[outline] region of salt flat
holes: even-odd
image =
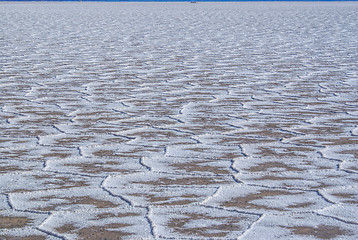
[[[358,4],[353,2],[311,3],[274,3],[0,3],[0,239],[358,239]]]

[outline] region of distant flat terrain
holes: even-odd
[[[358,4],[353,2],[311,3],[189,3],[0,3],[0,239],[254,239],[335,239],[356,240],[358,234]]]

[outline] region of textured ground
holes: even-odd
[[[104,3],[14,4],[0,3],[0,239],[240,239],[357,239],[358,228],[358,3],[157,3]]]

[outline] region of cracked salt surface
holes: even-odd
[[[358,5],[352,2],[336,3],[260,3],[38,3],[0,3],[0,239],[305,239],[358,239],[358,201],[358,94],[357,39]]]

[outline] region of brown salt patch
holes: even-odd
[[[9,193],[7,194],[14,193],[19,193],[30,192],[34,190],[29,189],[25,189],[19,188],[21,189],[17,189],[4,192],[2,193]]]
[[[118,204],[113,203],[109,201],[104,200],[100,200],[90,197],[86,196],[74,197],[61,197],[51,196],[47,196],[45,197],[41,197],[41,201],[53,199],[63,200],[67,201],[57,204],[48,204],[50,205],[43,207],[41,207],[37,210],[48,211],[52,211],[61,206],[72,205],[78,204],[79,205],[92,205],[96,207],[97,208],[111,208],[118,207]],[[32,198],[34,199],[29,199],[29,201],[34,200],[36,200],[36,198]]]
[[[274,181],[289,180],[303,180],[302,178],[292,177],[287,177],[275,176],[269,175],[266,175],[262,176],[259,178],[254,179],[256,180],[270,180]]]
[[[119,137],[108,137],[110,138],[103,139],[103,144],[115,144],[122,143],[127,141],[129,141]]]
[[[343,168],[347,169],[355,171],[358,171],[358,166],[350,166],[349,167],[345,167]]]
[[[140,147],[136,147],[128,151],[124,151],[116,152],[112,150],[99,150],[95,152],[93,152],[93,155],[99,157],[112,157],[120,158],[122,157],[127,158],[137,158],[142,156],[142,153],[154,152],[155,153],[163,151],[163,149],[157,148],[150,148]]]
[[[341,151],[337,153],[344,154],[350,154],[354,156],[354,158],[358,159],[358,151],[356,150],[343,150],[345,151]]]
[[[335,123],[350,124],[356,125],[358,121],[358,118],[353,118],[354,117],[350,118],[343,118],[333,119],[334,124]]]
[[[87,182],[82,180],[81,181],[77,181],[73,182],[69,181],[61,183],[58,183],[59,186],[53,189],[68,189],[78,187],[84,187],[89,186],[91,185]],[[48,182],[45,184],[53,184],[52,182]]]
[[[0,128],[0,133],[1,131],[4,137],[4,135],[9,136],[20,136],[35,137],[48,134],[44,131],[39,129],[27,129],[25,130],[13,128]],[[10,126],[13,127],[15,126]]]
[[[192,200],[175,200],[177,201],[173,201],[169,203],[163,203],[158,205],[176,206],[185,205],[186,205],[196,202]]]
[[[141,153],[147,153],[149,152],[154,153],[158,153],[163,151],[163,149],[157,148],[148,148],[142,147],[144,148],[133,149],[132,151],[124,152],[117,153],[115,156],[117,157],[130,158],[135,158],[142,157],[143,154]]]
[[[40,118],[35,118],[23,120],[18,121],[18,124],[27,125],[35,124],[38,125],[50,125],[64,123],[69,120],[63,119],[61,119],[55,116],[54,117]]]
[[[55,145],[70,145],[77,144],[81,142],[90,140],[94,138],[93,136],[79,136],[77,137],[67,137],[59,139],[56,139]]]
[[[32,223],[32,219],[25,217],[16,217],[0,216],[0,229],[5,229],[20,228],[24,227],[29,224]]]
[[[96,227],[85,228],[78,230],[77,234],[79,238],[79,239],[83,239],[85,240],[89,239],[108,240],[108,239],[115,240],[119,240],[123,238],[124,237],[132,235],[131,233],[126,232],[118,230],[110,230],[106,228],[123,228],[131,225],[129,224],[123,224],[117,223],[115,224],[109,224],[104,226]]]
[[[343,200],[344,203],[354,204],[358,204],[358,200],[356,198],[356,194],[346,193],[334,193],[330,195],[335,196],[341,198],[347,199],[348,200]]]
[[[260,163],[255,166],[253,166],[248,169],[247,170],[251,172],[267,172],[269,169],[270,171],[275,173],[278,172],[282,172],[282,168],[286,170],[287,171],[303,171],[303,169],[291,166],[284,163],[278,162],[266,162],[264,163]],[[281,168],[278,170],[270,170],[273,168]]]
[[[10,151],[7,150],[3,151],[0,152],[0,154],[1,154],[3,158],[7,158],[11,159],[16,158],[20,158],[28,155],[29,151],[24,149],[20,149],[16,150],[14,149]]]
[[[179,96],[174,99],[178,102],[186,103],[191,102],[196,102],[207,101],[212,100],[212,97],[205,96],[205,95],[201,97],[202,96],[194,96],[191,94],[188,96],[184,96],[186,97],[180,96]]]
[[[20,169],[18,166],[12,165],[8,165],[10,166],[0,166],[0,173],[5,173],[19,171],[23,170],[24,169]]]
[[[179,134],[173,131],[167,130],[169,131],[160,130],[156,131],[155,130],[151,131],[139,131],[134,133],[128,134],[126,134],[127,136],[134,137],[138,136],[142,138],[163,138],[165,139],[178,137]]]
[[[51,185],[51,188],[54,189],[67,189],[77,187],[82,187],[89,186],[91,185],[87,182],[83,180],[75,180],[69,177],[61,176],[57,176],[45,174],[46,175],[34,175],[33,177],[36,179],[44,179],[48,180],[43,183],[46,185]]]
[[[235,153],[228,151],[223,151],[220,156],[220,158],[229,159],[231,159],[242,156],[242,154],[240,153]],[[185,148],[185,150],[201,153],[207,152],[209,151],[210,153],[210,148],[193,147],[188,147],[190,148]]]
[[[187,205],[194,202],[197,202],[197,198],[200,197],[200,196],[193,194],[178,196],[181,197],[185,199],[175,200],[174,200],[177,196],[160,196],[153,194],[148,194],[142,193],[140,194],[128,194],[131,196],[145,197],[148,201],[155,205],[166,206],[185,205]]]
[[[314,166],[319,170],[323,170],[332,169],[332,165],[331,168],[329,165],[325,166],[326,165],[322,165],[318,166]],[[309,160],[306,160],[302,161],[302,162],[310,166],[314,165],[315,164],[311,161]],[[336,167],[337,166],[334,166],[334,170]]]
[[[341,134],[345,132],[345,130],[340,127],[332,127],[334,126],[326,127],[322,126],[320,127],[311,127],[305,128],[293,129],[294,131],[306,134],[319,135],[334,135]]]
[[[190,120],[188,120],[190,124],[191,123],[195,124],[200,124],[199,126],[209,126],[213,124],[214,123],[219,123],[224,120],[228,119],[230,119],[224,116],[204,115],[206,116],[195,115],[197,116],[192,116]]]
[[[38,235],[20,236],[22,237],[10,236],[0,235],[0,239],[5,240],[45,240],[46,238],[46,236]]]
[[[31,142],[31,140],[34,140],[30,138],[26,139],[25,138],[21,140],[19,139],[0,139],[0,143],[4,143],[7,142],[5,143],[17,144],[21,144]]]
[[[80,118],[76,117],[75,121],[80,123],[84,122],[86,123],[91,122],[95,123],[99,121],[105,121],[109,122],[118,120],[118,117],[116,116],[111,115],[109,116],[99,116],[87,118]]]
[[[314,186],[310,187],[313,189],[321,189],[328,188],[334,185],[332,184],[324,183],[320,182],[316,182],[320,184],[318,186]],[[326,179],[329,179],[327,176]],[[332,179],[334,179],[333,177]]]
[[[69,232],[71,232],[77,229],[77,227],[76,227],[72,224],[65,224],[60,227],[55,228],[56,231],[61,234]]]
[[[32,115],[43,116],[61,116],[65,115],[64,112],[52,111],[24,111],[20,113]]]
[[[276,139],[272,139],[253,137],[239,137],[241,138],[236,137],[231,139],[231,138],[224,136],[223,137],[218,143],[218,145],[232,145],[245,144],[249,144],[266,143],[270,143],[278,141]]]
[[[219,125],[215,126],[211,125],[189,125],[187,126],[182,126],[176,127],[174,128],[178,129],[191,132],[197,134],[203,134],[207,132],[220,132],[220,133],[229,131],[233,130],[233,128],[229,126],[225,125]]]
[[[220,238],[226,237],[230,232],[236,231],[240,228],[238,224],[243,220],[247,219],[243,217],[213,217],[208,215],[202,214],[198,214],[192,213],[194,214],[185,214],[187,218],[173,218],[168,222],[167,226],[175,232],[189,236],[195,236],[207,238],[217,237]],[[196,221],[199,220],[210,220],[215,222],[207,225],[209,226],[204,226],[186,227],[187,224],[190,224],[190,221]]]
[[[307,157],[307,155],[306,154],[302,154],[301,152],[305,153],[315,151],[311,148],[303,147],[287,147],[283,148],[277,147],[258,147],[259,152],[255,154],[262,156],[260,157]]]
[[[91,197],[84,196],[82,197],[73,197],[65,198],[63,199],[69,200],[74,204],[82,204],[93,205],[97,207],[98,208],[113,208],[118,206],[118,204],[115,204],[109,201],[101,200],[96,199]]]
[[[117,172],[124,173],[135,172],[135,171],[127,169],[120,169],[112,168],[105,165],[119,166],[120,164],[119,162],[111,161],[106,161],[108,162],[94,163],[75,163],[69,164],[71,163],[65,164],[63,165],[65,166],[74,167],[79,169],[81,172],[86,173],[96,174],[100,173],[109,172]]]
[[[123,238],[124,237],[129,236],[132,234],[123,231],[117,230],[111,230],[109,229],[118,228],[124,228],[130,226],[130,224],[120,223],[111,223],[113,224],[109,224],[102,226],[93,226],[86,228],[78,228],[72,224],[66,224],[62,226],[55,229],[58,233],[62,234],[67,233],[76,234],[78,238],[79,239],[83,239],[88,240],[86,239],[107,240],[118,240]]]
[[[292,132],[292,135],[291,133],[283,132],[275,130],[270,131],[268,130],[259,130],[257,131],[242,131],[243,134],[248,135],[261,137],[276,138],[287,138],[295,136]]]
[[[229,182],[225,180],[212,177],[186,177],[182,177],[180,178],[175,179],[165,178],[160,178],[156,181],[138,182],[132,182],[135,184],[142,184],[155,186],[162,185],[168,186],[171,185],[186,185],[190,186],[195,185],[204,185],[220,184],[224,184]]]
[[[94,152],[93,155],[99,157],[114,157],[116,156],[114,151],[112,150],[101,150]]]
[[[53,178],[53,176],[48,174],[43,174],[45,175],[34,175],[33,178],[36,179],[43,179],[50,178],[48,179]]]
[[[330,239],[345,235],[349,232],[336,226],[322,225],[318,225],[317,227],[303,226],[287,227],[283,227],[289,229],[290,229],[293,234],[300,235],[313,236],[320,239]]]
[[[205,163],[209,163],[212,161],[195,161],[197,162],[179,163],[174,163],[169,165],[175,168],[173,169],[180,170],[184,170],[187,172],[208,172],[216,174],[230,174],[230,171],[224,167],[214,166],[205,165]]]
[[[129,217],[138,216],[141,214],[133,213],[117,213],[107,212],[105,213],[101,213],[96,215],[96,217],[92,220],[102,220],[106,218],[120,218]]]
[[[278,129],[283,128],[291,127],[295,125],[297,125],[297,123],[279,122],[265,122],[261,123],[256,123],[244,124],[250,129],[267,129],[271,131],[278,131]]]
[[[142,119],[144,120],[138,119],[127,119],[119,121],[123,124],[127,124],[133,126],[133,125],[138,126],[157,126],[173,124],[179,123],[175,120],[169,120],[161,119],[155,120],[157,119]]]
[[[196,128],[200,130],[202,130],[206,132],[210,132],[212,131],[217,132],[221,132],[219,133],[230,131],[234,129],[230,126],[226,125],[219,125],[205,124],[207,125],[202,125],[194,126],[194,128]]]
[[[350,145],[357,144],[358,144],[358,142],[356,138],[354,137],[342,137],[337,139],[331,138],[323,138],[305,139],[293,140],[292,142],[300,144],[313,144],[311,145],[318,144],[322,144],[326,146],[334,146],[347,145],[352,144]]]
[[[287,208],[304,208],[314,205],[314,203],[310,202],[306,202],[304,203],[300,203],[289,205],[288,204]]]
[[[59,151],[53,150],[51,150],[51,153],[43,154],[42,157],[45,158],[52,157],[56,158],[60,158],[63,159],[68,157],[72,155],[69,153],[67,153],[63,151],[57,150]]]
[[[84,134],[102,134],[115,133],[119,131],[118,127],[106,126],[96,126],[97,123],[92,124],[94,125],[82,125],[78,127],[81,129],[82,129]]]
[[[97,111],[93,112],[89,112],[77,113],[76,116],[100,116],[102,114],[109,114],[111,115],[115,112],[109,111]]]
[[[286,196],[299,195],[303,193],[295,193],[284,191],[277,190],[273,190],[271,191],[261,191],[257,193],[246,195],[248,196],[240,197],[236,197],[232,199],[229,201],[223,203],[223,206],[228,207],[235,207],[249,209],[258,209],[271,210],[282,211],[286,211],[285,209],[279,208],[270,207],[268,203],[268,205],[261,205],[250,202],[257,200],[260,200],[266,197],[279,196]]]

